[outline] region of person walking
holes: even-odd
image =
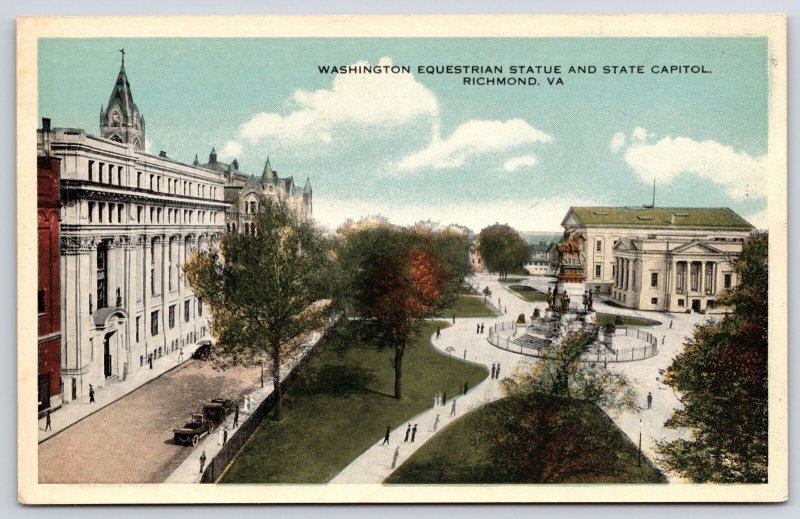
[[[46,416],[45,431],[52,430],[51,425],[51,411],[49,408],[46,413]]]
[[[181,347],[179,351],[178,362],[181,363],[185,360],[184,359],[183,348]]]
[[[433,427],[433,431],[436,432],[437,430],[440,418],[440,416],[437,412],[437,415],[436,415]]]
[[[464,350],[463,359],[466,360],[467,352],[466,347]]]
[[[386,429],[384,439],[382,443],[381,442],[381,446],[385,445],[389,443],[390,435],[390,426],[387,426]]]
[[[441,333],[441,328],[439,327],[437,327],[436,336],[437,341],[440,337]]]
[[[500,369],[500,363],[497,363],[497,365],[495,371],[495,379],[499,379]]]
[[[395,469],[397,460],[398,460],[399,454],[399,445],[398,445],[395,450],[393,456],[392,464],[391,465],[391,469]]]
[[[95,392],[93,387],[92,384],[89,384],[89,403],[95,403]]]
[[[455,314],[453,314],[452,319],[452,323],[455,324],[455,318],[456,318]]]
[[[412,444],[415,440],[418,424],[414,424],[411,434],[411,442]]]
[[[455,416],[456,412],[456,405],[457,399],[454,399],[452,403],[451,409],[450,416]]]
[[[411,424],[409,423],[406,431],[404,439],[404,443],[409,441],[409,437],[411,432]]]
[[[447,395],[446,390],[444,393],[443,391],[442,404],[442,405],[446,405],[447,399]]]
[[[652,405],[652,399],[653,401],[652,393],[650,392],[648,392],[647,397],[647,409],[651,409]]]
[[[662,345],[664,345],[665,341],[665,335],[663,335],[662,338]]]
[[[484,332],[484,323],[481,323],[480,328],[480,333],[483,334]]]
[[[491,367],[491,379],[494,379],[495,377],[495,364],[493,363]]]
[[[465,382],[463,388],[463,394],[466,395],[468,391],[468,384],[469,383]]]
[[[672,329],[673,325],[673,320],[670,320],[669,328]]]
[[[476,323],[476,334],[480,334],[480,324],[478,323]]]
[[[153,354],[151,353],[148,357],[149,369],[152,370],[153,368]]]
[[[434,393],[432,398],[433,402],[433,408],[437,407],[438,403],[438,394]]]
[[[236,405],[234,415],[233,426],[234,428],[238,427],[239,413],[239,409],[238,400]]]
[[[200,463],[200,469],[199,473],[202,474],[206,460],[206,452],[204,451],[203,450],[199,459]]]
[[[228,429],[226,425],[224,428],[223,434],[222,445],[224,445],[227,443],[228,435]]]

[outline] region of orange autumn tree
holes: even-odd
[[[442,300],[443,290],[448,280],[448,272],[437,258],[433,247],[405,229],[388,226],[379,226],[362,230],[348,235],[344,256],[349,265],[352,306],[362,319],[373,326],[373,330],[382,345],[392,348],[394,353],[393,365],[395,374],[395,398],[401,399],[403,357],[411,335],[425,317],[434,311]]]

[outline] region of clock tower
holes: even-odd
[[[114,87],[106,107],[100,109],[100,124],[102,137],[121,143],[132,144],[137,150],[144,150],[145,138],[145,121],[133,99],[130,87],[125,70],[124,61],[125,50],[121,49],[122,60],[120,70]]]

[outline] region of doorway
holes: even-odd
[[[698,312],[698,314],[701,310],[701,300],[697,299],[693,299],[691,307],[693,312]]]
[[[111,332],[105,336],[104,343],[104,377],[107,378],[111,377],[113,375],[112,370],[111,340],[116,332]]]

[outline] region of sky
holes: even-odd
[[[188,39],[168,38],[80,39],[40,39],[39,44],[39,116],[51,118],[53,126],[80,128],[99,135],[99,112],[113,89],[124,47],[126,70],[136,104],[145,118],[147,149],[191,164],[196,153],[204,163],[213,145],[222,161],[237,159],[243,172],[260,175],[267,157],[281,176],[293,176],[301,187],[309,177],[314,190],[314,219],[332,230],[346,220],[380,214],[401,225],[424,220],[465,225],[475,231],[494,223],[507,223],[521,231],[557,231],[570,205],[632,206],[650,203],[655,180],[657,206],[696,207],[730,207],[758,227],[766,229],[766,167],[768,108],[767,41],[762,38],[435,38],[338,38]],[[408,65],[410,74],[320,74],[319,65]],[[418,66],[502,65],[503,74],[420,74]],[[536,78],[537,85],[464,85],[464,77]],[[703,65],[709,74],[652,73],[652,66]],[[561,66],[561,73],[509,73],[512,66]],[[597,66],[596,73],[569,73],[569,66]],[[626,73],[604,74],[602,66],[627,66]],[[641,65],[645,73],[630,73],[631,66]],[[547,78],[559,78],[563,84],[549,85]]]

